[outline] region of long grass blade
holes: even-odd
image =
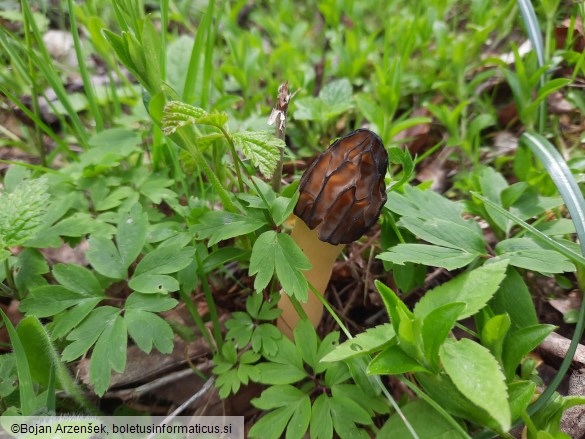
[[[577,183],[566,163],[562,157],[549,141],[539,134],[526,132],[520,137],[520,143],[527,145],[542,163],[558,189],[572,218],[580,244],[581,250],[585,257],[585,201]],[[585,329],[585,301],[582,301],[574,333],[567,353],[560,366],[556,375],[533,406],[529,408],[529,413],[533,413],[543,407],[561,383],[571,365],[574,355]]]
[[[33,387],[33,383],[28,362],[24,348],[20,339],[13,325],[1,308],[0,309],[0,314],[6,326],[16,359],[17,372],[19,384],[20,402],[21,414],[24,416],[31,416],[34,412],[34,403],[36,396]]]
[[[70,21],[71,33],[73,37],[75,50],[77,58],[79,69],[91,112],[96,124],[96,129],[98,132],[103,130],[104,125],[101,113],[97,101],[93,85],[90,79],[87,69],[84,56],[82,49],[78,31],[76,14],[75,13],[72,0],[68,0],[68,6]]]

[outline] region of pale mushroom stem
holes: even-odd
[[[333,245],[320,240],[316,229],[310,230],[301,218],[294,217],[295,223],[291,236],[307,257],[312,265],[311,269],[303,272],[307,280],[319,293],[324,294],[331,277],[333,266],[337,258],[343,249],[345,245]],[[283,293],[277,306],[283,311],[277,322],[277,327],[292,340],[293,332],[300,318],[287,294]],[[323,311],[323,305],[313,292],[308,290],[308,302],[300,304],[315,328],[317,327],[321,319]]]

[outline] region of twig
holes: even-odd
[[[286,119],[289,103],[296,92],[293,94],[289,94],[288,80],[279,86],[276,106],[274,107],[268,120],[268,125],[275,124],[275,135],[282,140],[285,141]],[[272,187],[275,192],[280,192],[284,154],[284,149],[280,149],[280,156],[272,180]]]

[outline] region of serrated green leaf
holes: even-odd
[[[158,351],[164,354],[170,354],[173,350],[173,333],[172,329],[168,323],[160,317],[150,312],[137,309],[128,309],[124,317],[128,328],[129,334],[141,350],[147,353],[151,352],[153,343]]]
[[[527,238],[513,238],[499,242],[495,249],[496,253],[503,258],[509,259],[510,265],[544,273],[556,273],[571,272],[576,270],[575,266],[563,255],[558,252],[540,247],[535,241]]]
[[[303,302],[308,299],[308,284],[301,270],[309,270],[311,266],[307,258],[290,236],[285,234],[272,231],[266,231],[255,242],[252,252],[249,270],[250,275],[256,275],[254,286],[257,292],[263,290],[268,284],[275,272],[285,292]]]
[[[481,254],[485,254],[485,245],[482,234],[466,226],[450,221],[439,218],[435,218],[423,220],[418,218],[410,217],[400,219],[398,225],[407,229],[417,236],[428,242],[436,245],[460,250],[468,253]]]
[[[460,275],[440,286],[430,291],[419,301],[415,307],[414,312],[415,317],[420,318],[426,317],[433,310],[448,303],[459,302],[464,303],[468,306],[460,313],[458,320],[471,316],[484,307],[494,294],[505,277],[506,270],[508,263],[507,259],[493,263],[485,265],[474,270]]]
[[[233,133],[232,138],[235,146],[257,167],[264,177],[270,178],[272,175],[280,158],[280,151],[285,148],[285,144],[283,140],[278,138],[272,133],[268,131],[247,131],[243,132]]]
[[[470,264],[478,255],[455,249],[431,245],[419,244],[412,244],[399,244],[393,247],[389,251],[379,254],[376,258],[402,265],[407,262],[415,263],[446,268],[448,270],[453,270]]]
[[[496,360],[486,348],[468,339],[463,339],[456,342],[442,344],[440,351],[440,357],[443,363],[445,370],[459,391],[472,402],[486,411],[496,420],[500,428],[504,431],[509,431],[511,423],[511,417],[505,378]]]
[[[198,240],[209,239],[208,246],[212,246],[221,241],[238,236],[247,234],[257,230],[266,224],[264,221],[250,216],[222,211],[210,211],[202,215],[199,219],[199,223],[191,227],[191,231],[196,234]]]
[[[171,101],[164,106],[164,114],[161,122],[163,131],[167,135],[173,135],[177,129],[189,125],[194,125],[198,123],[197,120],[208,115],[203,109],[186,104],[179,101]]]
[[[392,343],[395,337],[394,327],[390,324],[386,323],[367,330],[346,341],[335,348],[321,359],[321,362],[334,362],[343,360],[360,355],[369,354],[378,351],[388,343]]]
[[[124,279],[127,275],[126,270],[117,249],[111,240],[100,236],[91,236],[89,240],[89,248],[86,253],[89,262],[96,271],[105,276],[114,279]]]
[[[0,205],[3,207],[0,210],[0,248],[5,247],[13,247],[21,245],[33,237],[42,226],[44,221],[44,216],[47,211],[49,196],[47,192],[47,181],[44,177],[39,179],[27,180],[23,181],[14,191],[9,193],[4,191],[0,192]]]

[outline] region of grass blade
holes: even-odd
[[[557,150],[547,139],[536,133],[525,132],[520,139],[520,143],[528,146],[542,163],[558,189],[572,218],[579,239],[582,252],[585,256],[585,201],[582,195],[579,187],[567,165]]]
[[[544,49],[542,37],[539,25],[533,6],[530,0],[518,0],[517,2],[519,6],[523,21],[524,21],[529,38],[534,49],[536,51],[539,67],[541,67],[545,64]]]
[[[68,0],[68,6],[70,21],[71,33],[73,37],[75,50],[77,58],[79,69],[90,109],[95,121],[97,132],[102,131],[104,127],[102,116],[96,99],[95,92],[88,73],[82,49],[78,31],[76,15],[74,9],[72,0]]]
[[[21,412],[22,416],[31,416],[34,412],[34,403],[36,396],[34,392],[32,379],[25,351],[21,341],[13,325],[1,308],[0,309],[0,314],[6,326],[16,359],[17,370],[19,385]]]
[[[567,165],[562,157],[549,141],[539,134],[526,132],[520,137],[520,142],[528,146],[542,163],[558,189],[572,218],[580,243],[581,251],[585,257],[585,202],[579,187]],[[533,413],[543,407],[560,384],[571,365],[576,349],[585,329],[585,301],[583,301],[580,308],[574,333],[567,353],[560,366],[556,375],[533,406],[529,408],[529,413]]]

